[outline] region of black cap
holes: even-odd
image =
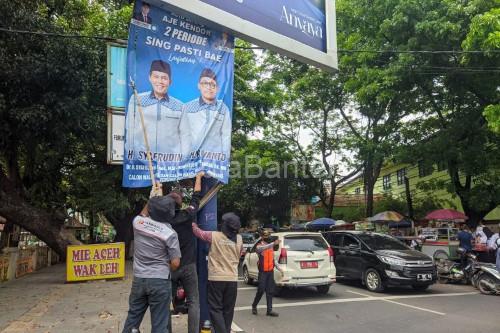
[[[241,226],[240,219],[235,213],[231,212],[227,213],[222,216],[222,220],[223,224],[225,224],[228,229],[232,231],[238,232]]]
[[[168,196],[157,196],[149,199],[148,204],[148,208],[149,216],[154,220],[158,222],[170,222],[173,218],[175,214],[175,202],[173,198]]]
[[[150,70],[150,74],[153,72],[151,71],[156,71],[165,73],[169,75],[169,78],[171,78],[171,68],[169,64],[168,63],[161,60],[154,60],[151,64]]]

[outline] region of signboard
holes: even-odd
[[[309,64],[332,71],[337,69],[338,63],[337,57],[336,32],[335,1],[315,0],[178,0],[151,0],[150,2],[173,10],[187,16],[196,17],[196,20],[254,43]]]
[[[67,247],[67,281],[78,281],[104,279],[121,278],[125,277],[125,243],[107,243],[106,244],[72,245]]]
[[[128,88],[125,127],[125,147],[123,167],[123,187],[147,187],[152,185],[147,151],[151,152],[153,175],[156,181],[166,182],[194,177],[200,170],[224,183],[228,182],[232,118],[234,55],[234,39],[231,35],[212,29],[169,11],[137,0],[130,26],[127,53],[127,70]]]
[[[127,101],[127,92],[126,67],[127,51],[125,47],[118,44],[108,44],[107,49],[107,73],[108,101],[107,103],[109,108],[113,108],[124,109]]]
[[[107,135],[108,138],[107,143],[108,147],[107,148],[107,160],[108,164],[122,164],[123,162],[124,143],[125,133],[125,114],[123,111],[115,110],[108,110],[107,116],[108,116],[107,122],[108,126]],[[124,87],[125,91],[127,89]]]
[[[294,221],[310,221],[314,220],[315,216],[315,210],[313,205],[303,204],[294,204],[292,207],[292,214],[291,219]]]

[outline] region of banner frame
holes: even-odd
[[[338,70],[337,42],[336,41],[336,14],[335,10],[336,6],[334,0],[325,1],[326,37],[326,52],[321,51],[295,40],[241,18],[230,13],[198,0],[149,0],[148,2],[168,10],[176,12],[187,17],[192,18],[197,22],[204,24],[210,27],[224,31],[258,45],[327,71],[334,72]]]
[[[107,164],[112,165],[123,165],[123,159],[119,160],[117,159],[113,159],[112,149],[113,147],[113,127],[114,129],[113,117],[114,115],[121,116],[125,119],[125,110],[116,109],[114,108],[108,108],[107,111],[107,155],[106,153],[107,159]],[[124,127],[123,135],[125,135],[125,129]]]

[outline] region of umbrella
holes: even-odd
[[[402,220],[403,216],[400,214],[394,211],[386,211],[379,213],[367,219],[370,221],[375,222],[389,222],[393,221],[394,222],[398,222]]]
[[[306,224],[307,228],[310,229],[327,229],[335,225],[335,220],[328,218],[320,218]]]
[[[301,231],[305,230],[306,226],[306,225],[305,221],[304,223],[299,223],[293,224],[290,226],[290,230]]]
[[[438,209],[440,210],[435,210],[431,212],[426,215],[425,219],[430,220],[465,220],[469,218],[462,213],[458,211],[451,209]]]
[[[403,220],[396,222],[389,222],[388,227],[391,228],[410,228],[412,225],[411,221],[404,219]]]

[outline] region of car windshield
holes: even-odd
[[[302,235],[298,236],[286,236],[285,238],[284,247],[290,250],[297,251],[313,251],[326,250],[328,246],[324,240],[320,237],[312,235]]]
[[[408,250],[409,248],[401,242],[395,238],[391,236],[387,235],[373,234],[361,234],[357,236],[367,245],[373,250]]]
[[[255,237],[253,235],[249,234],[242,234],[242,239],[243,243],[247,244],[254,243],[255,241]]]

